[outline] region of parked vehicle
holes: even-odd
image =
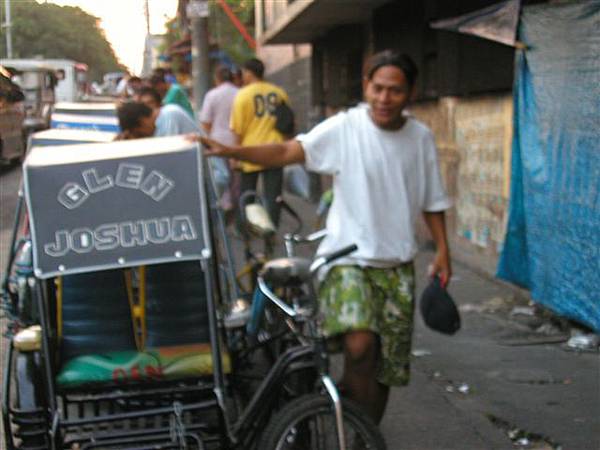
[[[247,390],[249,376],[243,369],[249,364],[243,342],[232,340],[244,333],[245,321],[227,321],[238,302],[232,261],[210,171],[198,146],[179,136],[114,142],[31,148],[24,166],[24,190],[28,213],[19,205],[3,289],[4,306],[10,317],[2,406],[7,448],[98,449],[252,449],[269,450],[290,448],[353,449],[353,437],[361,448],[380,450],[385,447],[375,427],[354,407],[343,407],[336,388],[328,376],[323,341],[318,332],[298,338],[259,379],[258,387]],[[292,304],[284,307],[268,285],[288,282],[278,263],[272,263],[260,282],[263,293],[289,315],[290,331],[318,325],[316,318]],[[284,393],[287,380],[299,371],[315,374],[308,396],[295,398]]]
[[[55,146],[79,144],[90,143],[106,143],[114,141],[117,135],[115,132],[109,132],[88,130],[68,129],[50,129],[34,133],[29,136],[27,148],[40,147]]]
[[[4,67],[0,66],[0,163],[4,164],[19,160],[25,155],[25,145],[23,135],[23,124],[25,116],[25,109],[24,102],[25,96],[19,86],[11,81],[11,74]]]
[[[54,69],[42,66],[33,66],[20,69],[15,67],[7,67],[13,74],[13,79],[21,88],[25,96],[25,118],[23,126],[26,137],[33,132],[49,128],[50,126],[50,118],[55,100],[55,94],[54,90],[57,82]]]
[[[22,70],[38,67],[50,68],[54,70],[57,79],[57,83],[55,87],[55,98],[57,102],[74,102],[83,100],[87,93],[87,74],[88,68],[86,64],[66,59],[51,59],[37,58],[35,59],[4,59],[0,60],[0,64]]]
[[[110,102],[103,103],[65,102],[60,102],[55,105],[51,118],[51,128],[90,130],[113,132],[119,132],[120,130],[116,113],[116,107],[114,103]]]
[[[123,72],[110,72],[103,75],[102,91],[103,95],[116,96],[118,95],[117,90],[119,83],[127,74]]]

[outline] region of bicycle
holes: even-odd
[[[245,250],[246,263],[242,271],[238,273],[238,283],[240,273],[253,276],[250,285],[252,289],[250,317],[246,327],[245,337],[250,339],[251,343],[256,343],[264,349],[268,360],[273,363],[282,352],[282,338],[287,332],[276,312],[265,303],[265,299],[256,285],[256,280],[272,251],[259,254],[251,251],[250,246],[247,239]],[[254,192],[247,192],[244,199],[240,200],[242,222],[248,231],[253,230],[253,234],[266,240],[274,235],[274,227],[270,226],[270,221],[260,202],[250,205],[245,202],[247,198],[258,198]],[[295,222],[293,230],[283,235],[285,253],[288,258],[294,257],[296,253],[295,249],[297,245],[316,243],[326,235],[326,230],[320,230],[305,236],[298,234],[303,227],[303,220],[295,210],[280,196],[277,200],[281,207]],[[245,212],[250,206],[254,207],[250,214]],[[248,295],[247,288],[240,287]],[[246,236],[250,235],[249,231]]]
[[[290,332],[301,345],[314,348],[316,379],[323,392],[303,395],[284,405],[273,418],[259,441],[259,448],[267,448],[279,450],[324,449],[338,448],[385,449],[385,443],[375,424],[350,400],[341,399],[334,383],[329,374],[329,361],[326,338],[322,333],[315,292],[311,281],[321,267],[356,250],[356,246],[352,245],[333,253],[319,257],[313,261],[297,257],[287,257],[275,259],[266,263],[257,280],[258,290],[286,316],[285,322]],[[282,288],[285,297],[278,296],[275,292],[276,288]]]

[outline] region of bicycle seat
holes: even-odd
[[[306,258],[292,257],[285,257],[276,259],[269,261],[265,264],[261,274],[264,280],[269,284],[273,286],[296,286],[304,283],[311,278],[310,268],[312,261]]]

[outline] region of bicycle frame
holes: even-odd
[[[262,277],[258,277],[258,288],[263,295],[272,302],[290,318],[293,320],[300,317],[307,318],[309,322],[310,337],[314,342],[316,353],[316,366],[319,377],[331,401],[335,411],[336,427],[339,449],[346,450],[342,405],[341,398],[335,384],[329,375],[329,360],[324,336],[320,333],[316,321],[307,317],[302,313],[277,296],[270,288]],[[349,253],[355,250],[357,246],[351,246],[329,255],[318,258],[311,264],[310,270],[310,274],[314,275],[320,267],[334,259]]]

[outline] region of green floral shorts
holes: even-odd
[[[399,386],[408,384],[410,377],[410,359],[414,304],[414,265],[410,263],[398,267],[385,269],[354,266],[335,266],[328,273],[319,290],[320,309],[324,316],[323,330],[326,336],[334,337],[353,330],[370,330],[379,335],[382,359],[377,378],[380,383],[390,386]]]

